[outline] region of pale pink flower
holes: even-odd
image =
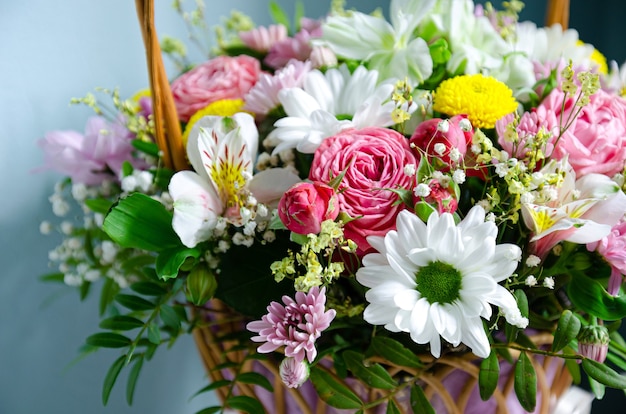
[[[411,191],[415,185],[415,177],[404,174],[404,167],[410,164],[417,165],[418,163],[405,137],[392,129],[377,127],[359,129],[350,129],[323,140],[315,152],[309,175],[309,180],[327,182],[332,178],[344,174],[338,189],[338,198],[339,210],[356,219],[344,224],[344,235],[358,245],[361,254],[371,247],[366,238],[372,235],[383,236],[390,230],[395,229],[397,214],[405,208],[403,203],[398,203],[398,196],[391,189],[403,188]]]
[[[257,82],[244,97],[245,104],[244,110],[253,112],[258,115],[266,115],[273,109],[281,105],[278,96],[279,91],[286,88],[298,87],[302,87],[306,75],[311,69],[311,64],[309,61],[303,62],[296,60],[291,60],[285,67],[279,70],[273,75],[266,73],[261,74]]]
[[[181,120],[186,122],[194,113],[212,103],[224,99],[242,99],[255,84],[261,72],[259,60],[249,56],[241,55],[236,57],[220,56],[206,62],[183,74],[172,83],[171,87],[178,115]]]
[[[337,204],[337,194],[333,188],[324,183],[318,182],[301,182],[296,184],[286,191],[280,201],[278,207],[278,214],[282,222],[289,230],[299,234],[318,234],[321,230],[322,222],[326,220],[333,220],[338,216],[339,212]]]
[[[311,363],[317,355],[317,350],[314,343],[321,335],[322,331],[329,327],[336,314],[333,308],[325,312],[325,305],[326,301],[325,288],[313,287],[308,293],[296,292],[295,300],[286,295],[282,298],[284,305],[273,301],[267,308],[268,314],[264,315],[261,320],[251,322],[246,325],[248,330],[260,334],[251,338],[255,342],[266,342],[256,350],[260,353],[267,353],[272,352],[283,346],[285,356],[294,358],[296,362],[302,362],[306,357]]]
[[[298,361],[294,358],[288,357],[281,362],[279,369],[279,374],[283,383],[290,388],[299,388],[308,378],[310,374],[310,371],[308,363],[304,361]]]
[[[618,96],[611,95],[602,90],[598,90],[595,94],[591,95],[589,103],[583,107],[581,112],[572,125],[559,140],[553,154],[553,158],[560,159],[567,156],[578,177],[593,173],[603,174],[610,177],[624,170],[626,159],[626,100]],[[564,103],[565,96],[562,91],[556,89],[539,105],[549,111],[553,111],[557,118],[562,117],[566,119],[572,111],[576,110],[573,98],[569,96]]]
[[[498,142],[504,151],[512,157],[522,160],[526,158],[526,154],[529,150],[528,143],[542,130],[550,134],[554,137],[558,136],[559,126],[559,121],[554,111],[543,106],[540,106],[533,111],[523,113],[516,127],[517,141],[514,142],[507,138],[508,134],[507,129],[508,125],[514,120],[514,115],[510,114],[496,121],[495,127],[498,137]],[[552,143],[548,142],[544,151],[547,154],[551,154],[554,147]]]
[[[287,38],[288,36],[286,27],[279,23],[278,25],[262,26],[255,28],[251,30],[239,33],[239,36],[243,43],[249,48],[259,52],[266,52],[275,44]]]
[[[121,122],[110,122],[102,117],[91,117],[87,122],[84,134],[74,131],[50,131],[38,143],[44,152],[44,165],[40,170],[53,170],[71,177],[73,182],[89,185],[100,185],[104,180],[117,181],[121,172],[123,163],[128,160],[136,167],[145,165],[142,161],[134,159],[132,155],[133,149],[131,142],[133,135]]]
[[[285,66],[290,60],[294,59],[304,61],[310,57],[312,50],[311,40],[321,36],[321,22],[311,19],[303,18],[301,21],[301,29],[293,38],[288,37],[276,43],[270,48],[269,52],[264,61],[265,64],[275,69]]]
[[[601,240],[596,242],[587,244],[588,251],[595,251],[603,257],[607,261],[611,268],[611,275],[609,280],[608,289],[609,294],[616,296],[618,293],[623,281],[624,275],[626,275],[626,219],[623,218],[620,222],[613,227],[608,235]]]

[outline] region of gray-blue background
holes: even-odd
[[[130,95],[147,85],[144,53],[132,0],[91,1],[87,0],[26,0],[20,1],[0,0],[0,343],[0,414],[27,414],[41,412],[55,414],[122,413],[193,413],[210,404],[210,396],[188,399],[205,384],[205,375],[190,337],[182,338],[170,351],[160,350],[142,372],[133,407],[128,407],[124,400],[124,374],[114,390],[108,407],[101,405],[101,384],[109,364],[119,355],[114,351],[101,351],[69,367],[84,339],[98,328],[96,296],[81,305],[75,293],[38,282],[38,276],[47,272],[47,252],[59,242],[54,236],[44,237],[39,234],[39,221],[52,217],[47,199],[58,176],[50,173],[34,175],[29,172],[43,161],[35,142],[47,131],[58,129],[83,130],[89,109],[68,106],[69,98],[81,96],[99,86],[112,88],[118,85],[123,95]],[[596,45],[610,57],[622,62],[626,57],[623,47],[625,8],[620,0],[587,2],[572,0],[572,25],[580,30],[583,39]],[[207,0],[209,25],[215,24],[233,8],[244,11],[260,24],[270,23],[265,0]],[[157,32],[185,39],[186,34],[183,23],[170,8],[171,0],[157,0]],[[543,1],[531,0],[522,18],[541,22],[545,6]],[[305,5],[308,16],[318,16],[327,10],[329,1],[306,0]],[[375,4],[386,6],[385,0],[354,0],[348,4],[369,12]]]

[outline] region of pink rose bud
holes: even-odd
[[[333,220],[337,217],[339,212],[336,192],[332,187],[320,182],[302,182],[293,186],[284,194],[279,203],[278,208],[278,213],[281,220],[289,230],[299,234],[318,234],[321,229],[321,223],[326,220]]]
[[[424,197],[415,196],[413,202],[424,201],[437,208],[438,213],[441,214],[445,212],[453,214],[457,210],[458,202],[449,188],[445,188],[436,180],[432,180],[427,184],[430,190],[428,195]]]
[[[298,362],[295,358],[287,357],[280,363],[279,372],[281,379],[286,386],[290,388],[298,388],[308,379],[310,371],[308,363],[305,361]]]
[[[410,140],[410,145],[418,155],[427,154],[431,163],[436,159],[442,160],[443,165],[434,164],[438,170],[445,171],[449,171],[452,164],[456,165],[465,155],[473,133],[472,131],[464,131],[459,124],[466,116],[458,115],[446,120],[435,118],[427,120],[418,125]],[[459,159],[451,159],[451,152],[452,148],[458,150]]]

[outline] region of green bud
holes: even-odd
[[[215,293],[217,286],[217,281],[213,272],[209,269],[205,263],[200,263],[194,267],[189,274],[186,281],[186,296],[189,301],[195,305],[199,306],[203,305],[212,298]]]

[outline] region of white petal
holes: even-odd
[[[286,191],[295,184],[301,181],[299,177],[291,171],[283,168],[272,168],[256,173],[248,185],[248,188],[258,201],[270,206],[274,206]]]

